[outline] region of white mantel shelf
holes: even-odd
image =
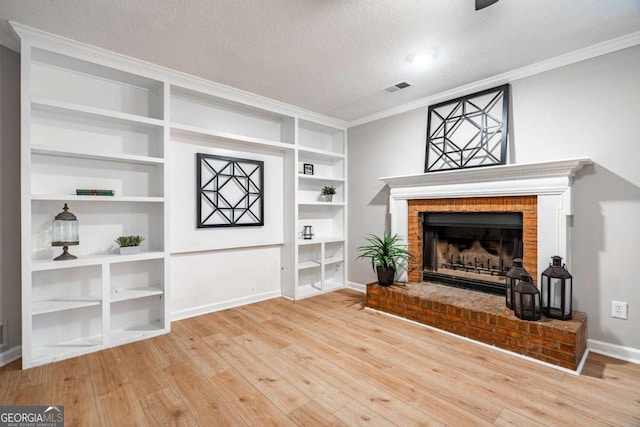
[[[593,163],[587,157],[549,162],[504,165],[452,170],[400,176],[378,178],[392,188],[399,188],[480,182],[508,181],[539,178],[571,178],[584,166]]]

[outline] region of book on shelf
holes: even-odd
[[[116,195],[114,190],[94,189],[76,189],[76,195],[87,196],[112,196]]]

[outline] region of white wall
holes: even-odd
[[[281,295],[281,246],[284,240],[284,158],[282,152],[262,151],[253,148],[247,151],[231,150],[212,141],[191,140],[186,138],[172,138],[169,156],[170,167],[171,269],[171,315],[173,320],[192,316],[274,297]],[[196,153],[201,153],[264,161],[264,226],[229,227],[219,228],[197,228],[196,217]]]
[[[640,234],[640,45],[512,82],[512,122],[510,138],[512,159],[517,163],[539,162],[577,157],[589,157],[596,163],[582,170],[575,180],[575,214],[572,225],[572,273],[574,277],[574,308],[588,313],[588,335],[590,339],[640,349],[640,297],[638,276],[635,272]],[[349,129],[349,181],[350,193],[349,250],[356,255],[355,247],[363,243],[362,236],[367,233],[380,233],[388,228],[388,192],[377,178],[384,176],[423,173],[424,163],[427,107]],[[350,260],[349,280],[356,283],[365,283],[375,280],[375,276],[366,263]],[[611,318],[611,299],[629,303],[629,320]]]
[[[20,235],[20,168],[20,58],[18,54],[0,45],[0,233],[0,320],[6,320],[9,345],[0,351],[5,352],[21,344],[21,314]],[[3,357],[0,353],[0,363]]]
[[[275,297],[281,295],[281,251],[280,246],[265,246],[267,247],[231,249],[198,253],[171,255],[171,315],[173,320],[189,317]]]

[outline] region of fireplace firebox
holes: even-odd
[[[423,212],[422,216],[423,234],[423,280],[427,282],[436,282],[451,286],[500,295],[505,293],[505,275],[511,268],[513,259],[523,257],[523,216],[521,212]]]

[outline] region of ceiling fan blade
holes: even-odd
[[[475,0],[475,11],[480,10],[496,3],[499,0]]]

